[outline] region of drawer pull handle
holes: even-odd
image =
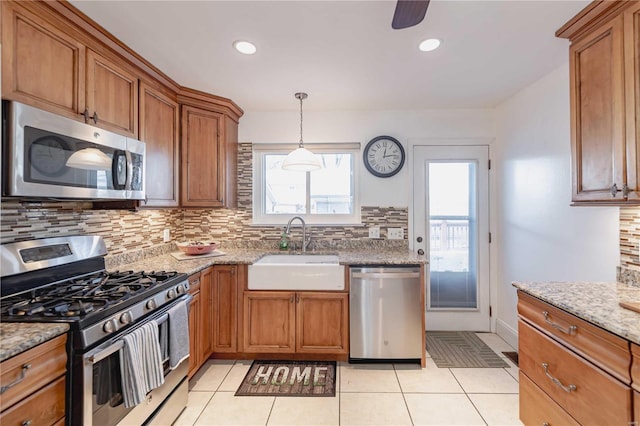
[[[544,370],[546,376],[555,384],[565,391],[569,393],[577,390],[577,386],[573,384],[569,384],[568,386],[563,385],[560,380],[551,375],[548,370],[548,364],[546,363],[542,363],[542,366]]]
[[[0,387],[0,394],[4,393],[12,387],[22,382],[24,379],[26,375],[26,370],[30,369],[31,368],[31,364],[24,364],[22,368],[21,375],[11,383],[7,385]]]
[[[32,420],[26,420],[22,422],[22,426],[31,426],[32,422]]]
[[[573,325],[572,325],[567,329],[563,328],[560,324],[555,323],[549,319],[549,314],[547,311],[543,311],[544,319],[545,317],[545,322],[550,325],[554,328],[563,333],[570,335],[574,334],[577,330],[577,326]]]

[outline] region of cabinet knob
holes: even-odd
[[[611,186],[610,190],[610,194],[611,192],[612,197],[616,197],[618,190],[616,183],[615,183]]]

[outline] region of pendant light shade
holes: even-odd
[[[103,152],[95,148],[85,148],[73,153],[66,162],[66,166],[69,167],[87,170],[107,170],[111,169],[112,163],[112,159]]]
[[[319,169],[322,167],[320,158],[305,148],[303,144],[302,127],[303,120],[302,107],[302,101],[309,96],[305,93],[296,93],[295,96],[300,102],[300,139],[298,148],[288,154],[282,164],[282,169],[296,171],[311,171]]]

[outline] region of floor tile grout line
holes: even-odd
[[[412,426],[415,425],[411,411],[408,406],[407,399],[406,401],[405,393],[403,389],[397,373],[396,365],[392,364],[396,379],[400,388],[400,389],[405,406]]]
[[[478,414],[482,420],[485,424],[486,425],[488,425],[488,423],[478,408],[474,403],[472,399],[470,398],[469,394],[465,393],[466,398],[467,398]]]

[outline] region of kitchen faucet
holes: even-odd
[[[306,249],[308,245],[309,245],[311,240],[311,235],[307,240],[306,233],[306,224],[303,218],[299,216],[294,216],[289,220],[285,229],[285,234],[289,235],[290,233],[290,228],[293,221],[297,219],[301,222],[303,234],[302,237],[302,252],[306,252]]]

